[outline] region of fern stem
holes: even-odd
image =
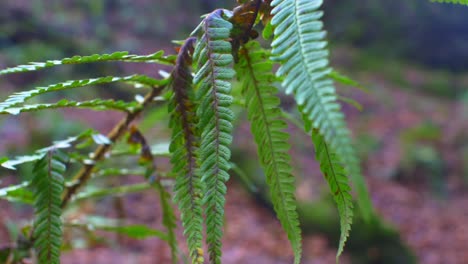
[[[89,179],[95,166],[96,162],[100,160],[104,157],[105,153],[111,149],[113,145],[109,144],[110,145],[101,145],[96,149],[91,157],[92,162],[83,166],[77,173],[73,178],[72,182],[74,182],[74,184],[70,186],[65,190],[62,201],[61,207],[65,208],[71,198]],[[150,92],[146,95],[142,103],[141,102],[141,107],[132,112],[127,113],[125,117],[107,134],[107,138],[109,138],[111,142],[115,142],[120,139],[127,130],[129,126],[135,119],[153,100],[153,99],[161,94],[165,87],[165,86],[153,87]]]

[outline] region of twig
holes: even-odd
[[[72,182],[74,182],[74,184],[66,189],[64,193],[61,207],[65,208],[71,198],[77,191],[81,187],[88,181],[95,166],[95,163],[103,158],[105,154],[109,151],[113,144],[106,144],[104,145],[100,145],[94,152],[91,158],[92,162],[84,165],[77,173],[73,178]],[[158,97],[166,86],[154,87],[145,97],[144,100],[141,104],[141,107],[134,111],[127,114],[107,135],[111,142],[116,142],[125,132],[128,128],[130,124],[153,100],[157,95]]]

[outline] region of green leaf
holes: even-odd
[[[116,101],[111,99],[107,100],[96,99],[88,101],[78,102],[74,101],[70,101],[66,99],[63,99],[58,102],[54,103],[36,104],[26,105],[15,107],[8,107],[4,109],[0,114],[9,114],[16,115],[20,113],[26,112],[30,112],[42,110],[62,108],[79,108],[90,109],[99,111],[116,110],[126,112],[132,112],[140,106],[137,102],[133,101],[133,102]]]
[[[344,85],[346,85],[351,86],[357,88],[366,93],[370,92],[369,91],[369,89],[362,85],[357,81],[350,78],[351,77],[346,76],[335,70],[334,70],[328,74],[329,77],[334,80]]]
[[[4,199],[9,201],[12,202],[18,202],[28,204],[33,204],[34,200],[33,193],[26,188],[30,186],[30,181],[25,181],[20,184],[16,185],[14,185],[3,188],[0,189],[0,199]]]
[[[455,4],[468,5],[468,0],[431,0],[431,2],[446,3],[451,3]]]
[[[268,59],[268,53],[262,50],[257,42],[251,42],[244,46],[239,55],[240,60],[236,68],[237,74],[242,82],[242,88],[252,132],[256,143],[260,161],[266,176],[266,181],[270,189],[271,198],[274,208],[283,228],[287,234],[293,249],[295,257],[295,263],[300,263],[302,249],[301,242],[301,234],[296,206],[295,191],[295,179],[292,173],[291,159],[288,152],[290,146],[288,142],[289,136],[285,131],[287,124],[282,119],[279,99],[276,95],[278,91],[272,84],[276,77],[272,74],[273,64]]]
[[[151,184],[144,182],[146,183],[141,183],[125,185],[120,186],[111,188],[107,187],[103,189],[93,189],[81,192],[74,196],[73,200],[71,201],[75,203],[87,199],[95,199],[114,196],[121,196],[126,194],[135,193],[151,189]]]
[[[60,65],[75,64],[79,64],[99,62],[112,61],[135,62],[143,62],[165,64],[171,65],[174,58],[170,57],[164,57],[164,51],[159,51],[155,53],[147,55],[129,55],[127,51],[122,51],[109,54],[96,54],[88,56],[75,56],[71,58],[66,58],[59,60],[51,60],[44,62],[32,62],[26,65],[22,65],[2,70],[0,70],[0,75],[22,72],[28,72],[56,66]]]
[[[129,237],[136,239],[145,239],[151,237],[157,237],[163,240],[167,240],[167,236],[164,232],[154,229],[150,228],[145,225],[129,225],[125,226],[99,226],[95,228],[97,229],[101,229],[105,231],[108,231],[126,235]]]
[[[373,217],[374,213],[365,182],[361,173],[360,162],[353,147],[350,132],[347,127],[341,108],[337,101],[337,96],[333,82],[328,76],[332,71],[328,64],[328,57],[329,53],[321,19],[324,13],[318,9],[324,0],[272,0],[273,7],[271,24],[275,27],[274,32],[275,36],[272,45],[272,59],[279,62],[282,66],[277,70],[277,75],[284,78],[282,85],[286,90],[286,94],[294,94],[295,99],[306,121],[310,121],[312,126],[322,135],[332,151],[344,164],[347,172],[350,176],[358,194],[358,203],[365,219],[369,220]]]
[[[174,199],[178,206],[181,213],[181,219],[190,255],[193,264],[204,257],[198,253],[202,247],[203,237],[202,231],[203,229],[202,199],[203,188],[200,176],[198,172],[197,155],[199,143],[199,133],[197,127],[196,106],[194,102],[193,80],[190,68],[192,64],[192,55],[196,38],[189,38],[180,49],[175,68],[172,73],[172,86],[173,93],[168,108],[171,117],[170,122],[170,127],[172,130],[172,135],[169,150],[171,153],[172,172],[176,177],[176,181],[174,187],[175,194]]]
[[[135,239],[141,239],[141,240],[152,237],[157,237],[167,242],[167,234],[159,230],[153,229],[145,225],[122,225],[120,220],[107,218],[96,216],[87,216],[85,221],[75,221],[70,224],[66,224],[66,226],[77,227],[86,229],[92,231],[96,230],[100,230],[122,234]]]
[[[193,80],[197,91],[197,100],[199,104],[197,114],[199,121],[198,129],[200,130],[201,140],[199,151],[199,162],[202,180],[206,187],[204,200],[206,219],[206,227],[208,250],[211,263],[217,264],[221,262],[222,237],[224,222],[224,209],[226,189],[225,183],[229,178],[228,171],[230,167],[229,161],[231,154],[229,147],[232,141],[232,122],[234,115],[230,108],[232,101],[230,80],[234,77],[234,72],[231,67],[233,61],[231,44],[228,42],[232,25],[225,17],[229,15],[219,8],[205,18],[202,27],[205,32],[198,42],[194,54],[194,60],[196,64],[196,73]]]
[[[166,240],[170,246],[171,250],[172,263],[178,263],[178,259],[177,254],[179,250],[178,248],[177,239],[175,234],[175,230],[177,227],[176,218],[174,210],[170,203],[171,197],[170,193],[165,189],[159,181],[157,181],[153,184],[158,191],[163,215],[163,224],[167,230]]]
[[[72,142],[74,144],[80,141],[88,138],[94,133],[93,130],[86,130],[79,135],[74,137],[70,137],[67,139],[59,141],[54,141],[52,145],[38,150],[34,154],[23,156],[18,156],[12,159],[5,159],[1,164],[2,167],[13,170],[16,170],[16,166],[26,163],[39,160],[44,156],[44,154],[52,150],[68,148],[72,146]]]
[[[45,154],[43,158],[36,162],[33,171],[33,178],[31,184],[34,190],[34,203],[35,215],[33,236],[34,240],[34,246],[37,252],[39,264],[60,264],[60,251],[62,239],[61,202],[61,197],[64,187],[64,180],[63,175],[66,169],[65,164],[68,156],[55,150],[51,150]]]
[[[315,146],[316,152],[316,157],[320,164],[320,168],[330,188],[331,193],[337,205],[340,218],[341,233],[337,255],[336,254],[337,261],[343,250],[350,231],[353,218],[353,203],[351,193],[350,194],[351,188],[348,182],[348,178],[345,173],[345,169],[339,160],[336,154],[332,153],[324,139],[320,134],[316,131],[312,133],[312,140]]]
[[[93,85],[113,83],[119,82],[138,83],[146,85],[151,87],[160,85],[165,80],[161,81],[156,79],[153,79],[143,75],[130,75],[132,76],[121,77],[117,77],[111,76],[89,79],[76,80],[72,80],[43,87],[38,87],[32,90],[19,92],[13,94],[8,97],[6,101],[0,103],[0,112],[4,112],[6,109],[11,108],[25,102],[27,100],[34,97],[45,93],[70,89]]]

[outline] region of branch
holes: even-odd
[[[80,171],[77,172],[72,181],[74,184],[67,188],[64,193],[62,202],[61,207],[65,208],[71,198],[77,191],[80,188],[88,181],[95,166],[96,162],[100,160],[104,157],[105,153],[109,151],[113,144],[108,145],[101,145],[96,149],[91,157],[92,162],[83,166]],[[150,92],[145,96],[144,100],[141,105],[137,110],[128,113],[107,135],[107,136],[112,142],[116,142],[125,132],[128,128],[131,122],[152,102],[155,97],[159,96],[165,87],[165,86],[158,87],[152,88]]]

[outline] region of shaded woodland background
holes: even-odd
[[[367,93],[354,88],[338,86],[339,93],[356,99],[364,108],[360,111],[349,105],[343,104],[363,165],[374,203],[382,221],[374,225],[365,225],[358,219],[341,263],[393,263],[462,264],[468,262],[468,120],[468,7],[435,4],[424,1],[403,1],[363,0],[359,2],[327,0],[325,4],[325,27],[329,32],[332,55],[332,65],[343,73],[359,81],[368,89]],[[0,2],[0,68],[34,61],[125,50],[138,54],[147,54],[163,49],[169,53],[175,53],[171,40],[184,39],[200,21],[199,16],[218,7],[233,8],[235,1],[129,0],[108,1],[10,0]],[[255,158],[255,150],[249,140],[248,126],[241,115],[234,145],[234,158],[247,172],[249,180],[241,179],[234,172],[229,184],[223,261],[227,263],[291,263],[292,257],[286,238],[274,217],[263,190],[261,170],[250,158],[244,158],[247,152]],[[313,162],[314,150],[309,138],[292,125],[291,152],[299,183],[298,194],[304,232],[304,263],[334,263],[339,227],[335,210],[317,165]],[[9,156],[28,153],[49,143],[76,134],[85,124],[106,133],[119,118],[119,114],[67,111],[26,114],[19,117],[0,116],[0,154]],[[155,238],[139,241],[118,237],[119,245],[112,234],[100,233],[95,236],[70,232],[66,236],[67,246],[76,248],[63,254],[63,263],[168,263],[169,251],[165,244]],[[14,91],[29,89],[40,84],[96,76],[143,73],[156,77],[158,69],[148,65],[126,64],[94,64],[89,66],[66,67],[27,74],[7,76],[0,79],[1,100]],[[122,217],[131,222],[160,227],[160,212],[154,207],[157,196],[151,192],[116,200],[109,199],[87,203],[71,212],[69,217],[78,218],[97,214],[116,217],[117,212],[126,212]],[[14,242],[18,234],[15,230],[31,218],[31,208],[0,201],[0,244]],[[128,88],[116,86],[63,94],[76,100],[92,98],[98,93],[105,97],[132,98]],[[18,178],[28,174],[28,167],[14,173],[1,168],[0,188],[18,182]],[[145,122],[142,126],[153,133],[155,142],[162,135],[168,135],[164,125]],[[288,97],[283,96],[283,107],[293,108]],[[254,185],[256,192],[249,192]],[[130,177],[124,181],[136,181]]]

